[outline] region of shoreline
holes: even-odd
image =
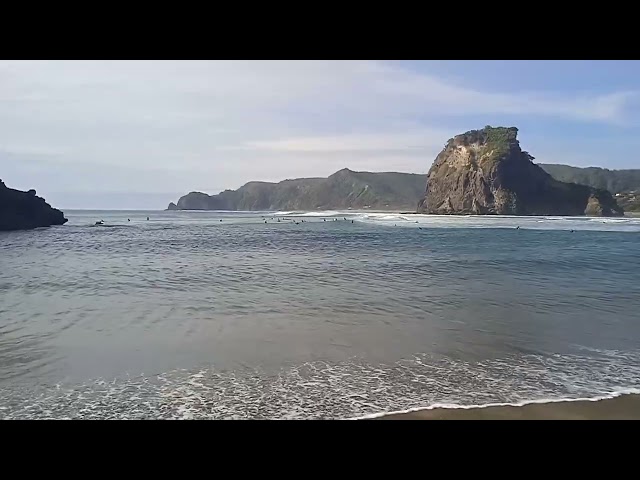
[[[374,415],[358,418],[362,420],[533,420],[640,420],[640,393],[635,389],[630,391],[603,397],[537,401],[518,404],[491,404],[466,407],[454,406],[436,406],[402,412],[392,412],[385,414]]]

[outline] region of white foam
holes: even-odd
[[[595,402],[619,397],[623,395],[636,395],[640,394],[640,388],[626,388],[601,395],[590,397],[568,398],[549,398],[528,400],[517,402],[502,402],[472,405],[466,405],[438,403],[423,407],[418,407],[395,411],[375,413],[362,416],[350,418],[348,420],[372,419],[392,415],[412,413],[416,412],[440,409],[463,410],[482,409],[494,407],[522,407],[527,405],[536,404],[564,403],[575,402]]]
[[[640,218],[608,218],[532,216],[473,216],[451,215],[426,215],[422,214],[404,215],[399,213],[385,212],[367,212],[358,214],[356,219],[361,222],[392,227],[398,227],[407,228],[419,226],[425,228],[488,228],[515,229],[518,225],[521,229],[554,230],[640,232]]]
[[[419,354],[392,364],[372,364],[357,358],[338,363],[315,361],[267,372],[258,368],[245,371],[218,371],[214,367],[172,371],[150,377],[128,377],[110,381],[97,379],[89,383],[58,388],[43,385],[5,388],[0,391],[0,404],[9,408],[0,411],[1,419],[67,418],[102,419],[106,418],[221,419],[237,418],[242,419],[360,419],[439,408],[466,409],[570,401],[596,401],[625,394],[640,394],[640,351],[597,350],[597,356],[578,354],[514,354],[473,363],[433,354]]]
[[[319,217],[337,216],[340,215],[346,216],[347,214],[346,212],[334,211],[316,211],[314,212],[304,212],[300,213],[300,216]]]

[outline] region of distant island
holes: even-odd
[[[63,225],[68,221],[64,216],[63,212],[52,207],[42,198],[37,196],[35,190],[30,190],[26,192],[8,188],[0,179],[0,231],[27,230],[55,225]]]
[[[523,214],[592,215],[621,215],[623,211],[640,212],[640,169],[612,170],[596,167],[582,168],[556,164],[533,164],[533,157],[520,149],[516,127],[487,127],[454,137],[437,157],[428,175],[393,172],[378,173],[353,171],[345,168],[326,178],[304,178],[287,180],[277,183],[252,181],[236,190],[226,190],[216,195],[199,192],[192,192],[180,198],[177,203],[170,203],[167,210],[306,210],[359,209],[421,211],[435,211],[434,202],[445,202],[448,195],[450,202],[459,201],[458,213],[491,213],[492,191],[516,200],[515,210]],[[453,149],[473,139],[477,145],[457,170],[449,167],[455,156]],[[474,190],[472,180],[489,189]],[[476,206],[485,204],[485,210],[473,211],[474,199]],[[498,146],[490,144],[497,140],[504,143]],[[483,145],[478,144],[480,137],[485,138]],[[428,187],[427,182],[430,174],[433,179]],[[432,203],[425,203],[430,196]],[[506,192],[514,189],[515,194]]]

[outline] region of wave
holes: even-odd
[[[0,393],[0,418],[89,418],[244,419],[257,418],[280,419],[361,419],[440,408],[469,409],[573,401],[597,401],[627,394],[640,394],[640,351],[598,351],[595,357],[591,354],[513,355],[472,363],[432,354],[419,354],[391,364],[372,364],[357,358],[337,363],[315,361],[268,371],[259,368],[220,370],[213,366],[192,370],[176,370],[149,376],[130,377],[110,380],[102,379],[78,385],[40,385],[35,389],[7,385]],[[132,391],[138,401],[132,402]]]
[[[510,229],[518,227],[522,229],[550,230],[569,231],[567,230],[599,231],[640,232],[640,218],[547,217],[535,216],[473,216],[451,215],[434,215],[414,214],[410,216],[398,213],[381,212],[359,213],[353,218],[357,221],[372,224],[406,228],[416,226],[431,228],[491,228]]]
[[[327,211],[326,211],[304,212],[300,214],[301,216],[318,217],[323,217],[336,216],[340,215],[344,216],[348,215],[348,212],[345,212],[329,210]]]
[[[594,402],[616,398],[625,395],[640,395],[640,388],[626,388],[591,397],[565,398],[546,398],[520,401],[518,402],[502,402],[471,405],[436,403],[423,407],[417,407],[403,410],[375,413],[362,416],[349,418],[348,420],[356,420],[380,418],[385,416],[403,414],[440,409],[451,409],[464,410],[481,409],[495,407],[521,407],[533,404],[545,404],[575,402]]]
[[[630,218],[588,218],[589,221],[592,221],[606,223],[633,223],[634,219]]]

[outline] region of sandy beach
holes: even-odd
[[[439,408],[406,413],[392,414],[377,418],[381,420],[640,420],[640,395],[629,394],[613,398],[594,401],[567,401],[529,404],[521,406],[494,406],[464,409],[460,408]]]

